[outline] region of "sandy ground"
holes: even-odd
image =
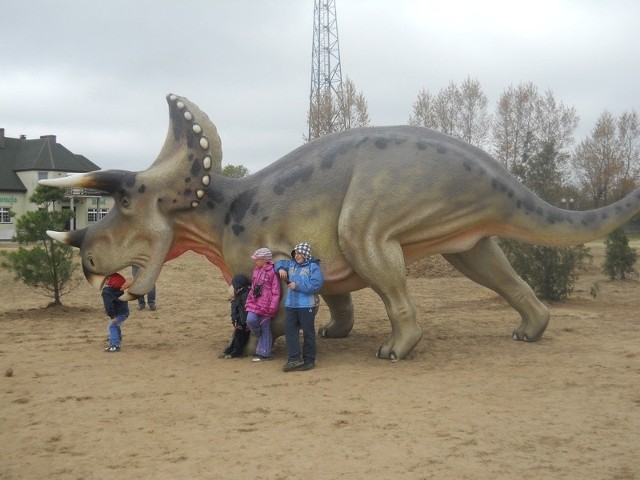
[[[216,358],[230,336],[226,287],[216,269],[199,256],[190,253],[165,265],[158,282],[158,310],[134,311],[123,327],[124,343],[120,354],[104,354],[107,325],[98,294],[86,282],[63,299],[65,308],[44,308],[49,301],[14,283],[10,273],[0,270],[0,423],[0,479],[271,479],[640,479],[640,334],[638,280],[609,282],[599,271],[603,245],[594,245],[595,265],[582,276],[570,301],[551,306],[552,320],[542,340],[532,345],[511,340],[511,332],[520,319],[497,295],[436,265],[442,276],[409,279],[425,335],[411,359],[395,363],[375,359],[374,353],[390,331],[382,303],[369,289],[354,294],[358,322],[349,338],[338,340],[318,339],[318,368],[308,372],[281,372],[285,357],[284,338],[276,340],[273,361],[255,364],[249,358],[230,360]],[[318,315],[318,325],[329,319],[326,306]],[[595,300],[589,293],[596,281],[600,290]]]

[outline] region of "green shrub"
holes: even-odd
[[[544,247],[526,244],[510,240],[501,239],[500,244],[511,264],[516,271],[531,287],[539,298],[551,301],[565,300],[573,291],[574,284],[578,277],[578,271],[584,269],[586,261],[591,261],[591,256],[588,248],[583,245],[562,248]]]
[[[627,275],[636,273],[633,267],[637,260],[637,253],[629,245],[629,241],[622,227],[610,233],[605,241],[606,250],[605,251],[605,259],[603,263],[602,270],[611,280],[618,279],[625,279]]]

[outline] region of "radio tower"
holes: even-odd
[[[309,141],[324,134],[339,130],[341,116],[339,107],[342,96],[342,79],[335,0],[314,0],[314,23],[312,53],[312,64],[309,115]],[[328,99],[332,100],[328,107]],[[314,120],[314,115],[319,116]]]

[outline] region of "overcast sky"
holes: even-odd
[[[207,113],[217,127],[223,142],[223,164],[243,164],[254,173],[303,143],[310,86],[314,0],[100,0],[2,0],[0,7],[0,124],[8,137],[56,134],[59,142],[105,169],[145,170],[154,160],[162,147],[169,123],[165,95],[171,92],[187,97]],[[557,100],[575,108],[581,119],[577,139],[587,136],[604,109],[617,116],[632,109],[640,113],[640,1],[634,0],[441,1],[419,0],[336,0],[342,71],[366,97],[372,125],[406,124],[420,89],[436,93],[452,81],[459,85],[468,77],[478,79],[488,97],[491,112],[504,89],[531,81],[542,93],[550,88]]]

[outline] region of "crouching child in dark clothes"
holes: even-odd
[[[126,281],[124,277],[118,273],[114,273],[108,276],[104,287],[102,290],[102,297],[106,313],[109,318],[109,325],[108,329],[109,337],[109,346],[104,350],[111,353],[120,351],[122,337],[121,326],[128,317],[129,313],[128,303],[119,298],[124,292]]]
[[[245,347],[250,336],[250,332],[247,323],[247,314],[245,307],[248,294],[250,290],[251,282],[245,275],[239,274],[234,276],[232,280],[233,296],[230,303],[231,322],[234,328],[230,344],[224,350],[221,356],[224,358],[234,358],[243,356]]]

